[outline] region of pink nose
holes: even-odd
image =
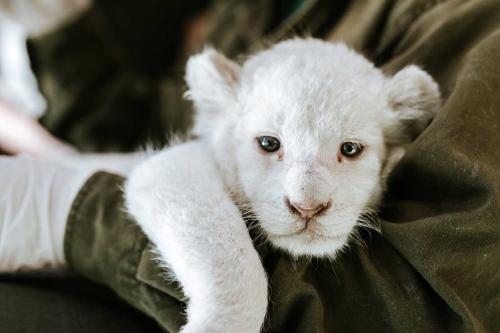
[[[311,218],[315,216],[319,215],[327,211],[331,206],[331,199],[326,203],[319,204],[315,205],[309,205],[307,206],[303,204],[292,202],[287,198],[285,198],[285,202],[288,207],[292,213],[297,214],[304,218]]]

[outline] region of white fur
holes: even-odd
[[[166,150],[137,167],[128,181],[126,189],[129,210],[136,217],[144,231],[156,245],[163,259],[171,268],[182,285],[185,295],[190,298],[187,312],[188,324],[183,328],[183,332],[258,332],[266,312],[267,302],[267,283],[265,273],[248,233],[245,224],[237,207],[232,202],[220,176],[214,161],[205,145],[199,142],[192,142]]]
[[[385,176],[404,153],[404,146],[427,125],[440,105],[439,91],[432,78],[416,66],[407,67],[390,79],[364,58],[342,44],[334,44],[311,39],[295,39],[280,43],[251,57],[241,67],[210,48],[190,59],[187,68],[188,95],[193,101],[198,112],[194,130],[200,140],[168,149],[137,167],[130,176],[126,191],[129,210],[158,248],[161,255],[176,275],[189,299],[187,332],[258,332],[263,320],[267,304],[265,274],[236,205],[250,208],[270,242],[294,256],[334,256],[347,242],[362,213],[375,210],[381,199]],[[331,208],[309,227],[285,205],[285,197],[309,207],[331,201]],[[264,154],[257,148],[256,137],[269,134],[280,139],[282,147],[279,154]],[[366,147],[361,155],[353,159],[339,158],[340,145],[347,140],[361,143]]]

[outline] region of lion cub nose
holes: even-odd
[[[285,202],[288,207],[292,213],[299,215],[304,218],[311,218],[315,216],[319,215],[327,211],[331,206],[331,200],[325,203],[319,204],[310,205],[306,205],[302,203],[290,202],[289,198],[285,198]]]

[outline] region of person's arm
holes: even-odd
[[[111,174],[77,170],[72,168],[22,157],[0,157],[0,273],[14,273],[18,271],[38,271],[50,269],[71,269],[90,279],[109,286],[121,297],[162,324],[163,328],[170,332],[176,332],[183,323],[183,296],[176,283],[170,282],[164,278],[164,269],[159,266],[144,234],[125,211],[122,191],[124,178]],[[158,278],[158,285],[150,283],[148,277]]]

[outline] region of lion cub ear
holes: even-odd
[[[432,119],[438,110],[441,104],[440,92],[438,86],[431,76],[415,65],[410,65],[401,70],[388,80],[386,87],[388,102],[390,109],[386,112],[384,132],[388,145],[403,145],[412,141],[422,132]]]
[[[186,69],[186,79],[189,89],[185,96],[193,101],[196,109],[196,116],[194,132],[201,135],[210,131],[221,119],[225,119],[228,112],[235,107],[237,90],[241,69],[239,65],[233,62],[212,48],[206,48],[203,52],[189,58]]]

